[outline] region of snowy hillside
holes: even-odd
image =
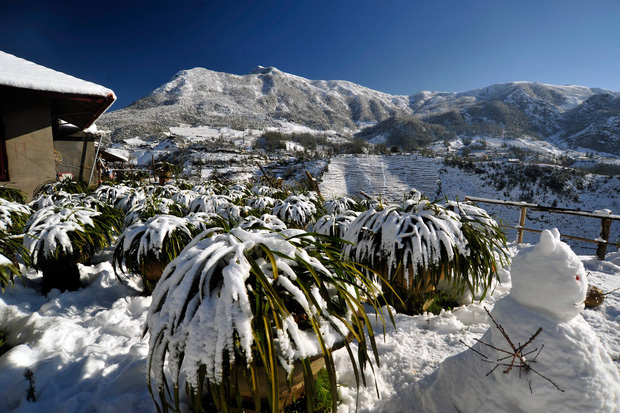
[[[275,126],[286,120],[318,129],[357,129],[359,123],[375,123],[399,112],[408,110],[408,96],[394,96],[366,88],[347,81],[333,81],[311,80],[285,73],[273,67],[266,68],[259,66],[249,74],[241,76],[211,71],[203,68],[196,68],[179,72],[167,83],[156,89],[150,94],[124,109],[107,114],[100,123],[114,131],[113,140],[137,134],[160,132],[183,123],[191,125],[230,126],[237,128]]]
[[[607,146],[610,153],[620,153],[617,143],[620,125],[606,120],[615,113],[620,92],[579,86],[560,86],[529,82],[515,82],[495,85],[464,92],[420,92],[409,95],[392,95],[374,90],[343,80],[312,80],[283,72],[275,68],[259,66],[247,75],[236,75],[199,68],[180,71],[168,82],[126,108],[105,114],[99,122],[102,127],[111,131],[113,141],[137,137],[162,136],[171,128],[184,124],[196,127],[231,127],[239,130],[277,126],[289,122],[315,129],[352,133],[394,117],[414,118],[445,128],[447,133],[458,136],[471,136],[482,134],[489,137],[530,135],[545,139],[555,137],[567,145],[602,151],[601,146]],[[592,106],[592,97],[598,99],[597,118],[579,116]],[[396,127],[393,122],[386,124],[385,128],[392,129]],[[607,136],[605,143],[595,137]]]

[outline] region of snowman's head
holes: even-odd
[[[514,258],[511,267],[511,274],[512,284],[511,295],[513,299],[523,306],[559,321],[568,321],[578,315],[584,307],[588,284],[586,273],[582,263],[568,245],[560,240],[560,232],[556,229],[543,231],[538,244],[520,251]]]

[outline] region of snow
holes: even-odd
[[[99,96],[107,97],[111,95],[115,99],[114,91],[104,87],[45,67],[7,53],[0,51],[0,85],[19,88],[51,92]]]
[[[39,293],[41,276],[31,270],[23,286],[19,281],[0,296],[0,326],[13,348],[0,358],[0,404],[9,412],[67,411],[156,412],[146,385],[146,363],[149,335],[141,337],[151,297],[136,296],[136,291],[117,282],[109,262],[79,267],[86,287],[74,292],[61,293],[54,289],[46,298]],[[421,402],[422,391],[449,357],[469,351],[459,340],[471,345],[489,329],[491,322],[483,307],[496,314],[519,306],[519,314],[538,314],[517,304],[514,299],[503,300],[511,289],[511,274],[500,269],[501,282],[483,302],[466,305],[436,316],[428,313],[416,316],[396,315],[396,329],[388,321],[384,332],[372,309],[366,308],[373,322],[381,365],[367,372],[371,379],[368,386],[359,388],[358,412],[424,412]],[[608,295],[600,308],[583,310],[579,321],[563,327],[562,331],[578,336],[581,343],[576,350],[562,350],[564,359],[551,362],[541,357],[558,357],[553,345],[546,345],[540,356],[539,370],[567,391],[561,393],[542,378],[532,378],[533,396],[527,389],[527,379],[499,373],[496,383],[501,386],[500,380],[526,388],[522,397],[548,400],[553,397],[568,397],[569,379],[575,377],[573,367],[567,372],[567,366],[601,367],[606,353],[610,354],[617,369],[620,356],[620,291]],[[579,257],[589,275],[589,282],[608,292],[620,285],[620,254],[612,253],[605,262],[588,255]],[[355,378],[345,349],[334,353],[338,375],[341,413],[356,411]],[[540,324],[544,334],[553,332],[551,325],[563,325],[539,314],[534,326],[522,326],[509,334],[524,342]],[[27,367],[35,373],[37,402],[26,401],[28,384],[22,375]],[[481,362],[481,375],[472,377],[472,382],[487,386],[492,378],[483,376],[494,366]],[[598,345],[591,347],[598,359],[586,359],[587,344],[593,346],[597,338],[601,341],[604,351]],[[438,391],[434,401],[451,400],[450,393]],[[541,335],[534,341],[535,345],[545,343],[552,338]],[[605,378],[614,378],[614,368],[607,367]],[[588,411],[569,408],[560,400],[564,411]],[[519,320],[504,320],[507,329]],[[381,398],[377,397],[373,379],[377,384]],[[471,357],[471,362],[479,362],[480,357]],[[352,351],[356,354],[357,344],[352,343]],[[511,246],[515,253],[519,247]],[[587,394],[580,389],[578,395]]]
[[[105,262],[91,267],[81,267],[82,279],[88,286],[78,291],[61,293],[54,289],[46,297],[37,292],[40,276],[31,272],[24,287],[18,280],[13,288],[0,295],[0,329],[7,334],[7,341],[15,346],[0,358],[0,403],[3,411],[27,412],[58,411],[74,412],[87,411],[118,412],[122,411],[153,412],[153,403],[145,385],[145,359],[148,353],[148,343],[142,334],[147,309],[151,301],[150,297],[134,296],[135,292],[122,285],[115,279],[111,265]],[[23,377],[25,369],[30,369],[35,375],[35,402],[26,402],[27,382]]]
[[[560,233],[556,228],[553,231],[544,230],[538,245],[523,250],[513,259],[512,266],[513,284],[511,295],[513,299],[524,307],[544,314],[551,318],[562,321],[569,321],[582,311],[587,290],[587,277],[584,267],[568,245],[560,241]]]
[[[620,376],[614,363],[592,328],[579,313],[583,310],[588,284],[583,264],[567,245],[559,240],[559,231],[543,231],[538,245],[521,250],[513,260],[511,271],[513,285],[510,294],[498,301],[490,314],[494,322],[480,340],[472,344],[471,348],[445,360],[440,367],[436,376],[421,384],[423,407],[430,412],[494,412],[506,410],[513,412],[575,411],[582,412],[617,412],[620,407]],[[520,346],[524,344],[520,353],[523,357],[510,369],[515,351],[511,346]]]

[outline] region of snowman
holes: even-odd
[[[542,231],[539,244],[520,251],[514,258],[511,267],[512,288],[509,294],[498,301],[491,312],[491,325],[482,338],[467,350],[444,361],[436,374],[425,383],[419,384],[423,407],[426,412],[491,412],[620,412],[620,377],[615,365],[590,326],[579,313],[583,310],[588,284],[585,270],[582,263],[568,245],[561,241],[558,229]],[[520,350],[515,357],[515,349]]]

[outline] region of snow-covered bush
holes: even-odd
[[[118,279],[120,273],[125,273],[126,270],[142,276],[146,291],[152,291],[161,275],[166,265],[175,258],[197,233],[197,229],[187,219],[170,215],[157,215],[143,222],[139,221],[128,227],[118,238],[113,255],[113,266]]]
[[[171,199],[189,209],[190,203],[200,195],[192,190],[184,189],[186,190],[181,190],[176,193],[171,195]]]
[[[274,231],[282,231],[287,229],[286,224],[274,215],[267,214],[263,214],[261,217],[249,216],[243,219],[243,220],[238,226],[243,229],[247,230],[252,229],[268,229]]]
[[[245,205],[259,212],[271,211],[277,200],[268,196],[250,196],[245,199]]]
[[[72,204],[71,199],[76,195],[65,192],[63,190],[49,194],[43,193],[34,198],[27,204],[30,208],[36,211],[50,206],[57,205],[61,205],[65,203]]]
[[[251,212],[251,208],[246,206],[239,206],[232,204],[222,204],[217,206],[215,213],[228,223],[230,227],[235,226],[245,217]]]
[[[332,215],[336,215],[340,214],[345,211],[350,210],[356,210],[359,208],[359,204],[351,198],[347,197],[341,197],[329,200],[328,200],[323,203],[323,206],[328,214]]]
[[[16,188],[11,187],[2,185],[0,185],[0,198],[5,199],[5,200],[22,204],[27,204],[27,198],[26,194],[22,191]]]
[[[316,205],[310,197],[303,195],[291,195],[283,201],[277,201],[272,210],[272,214],[277,216],[288,224],[299,228],[303,228],[314,219],[317,211]]]
[[[149,218],[159,215],[171,215],[179,217],[182,217],[186,215],[188,211],[184,206],[170,199],[161,197],[148,196],[141,200],[128,211],[124,219],[124,223],[125,227],[128,227],[134,223],[140,221],[145,221]]]
[[[32,209],[29,207],[20,203],[10,201],[0,198],[0,231],[12,234],[20,234],[22,231],[28,219],[32,213]]]
[[[72,194],[87,194],[91,192],[88,182],[80,179],[76,180],[65,178],[64,179],[49,181],[41,185],[35,189],[33,195],[35,198],[43,194],[50,195],[59,192],[64,192]]]
[[[216,195],[221,193],[225,188],[220,184],[216,183],[212,181],[208,181],[206,182],[202,182],[194,186],[193,189],[196,193],[203,195]]]
[[[147,196],[146,192],[141,188],[131,188],[125,195],[118,199],[116,201],[114,204],[115,208],[121,209],[124,213],[128,213],[133,207],[140,204]]]
[[[17,256],[19,256],[24,263],[29,264],[30,262],[30,255],[27,249],[24,248],[22,242],[18,239],[8,234],[4,231],[0,231],[0,289],[4,292],[5,287],[11,286],[15,276],[21,276],[21,271],[19,266],[17,263]]]
[[[345,240],[351,242],[344,247],[347,255],[352,259],[370,266],[388,279],[405,302],[404,311],[422,294],[436,288],[443,279],[460,294],[467,289],[473,293],[485,292],[496,276],[496,269],[500,267],[505,256],[505,239],[498,227],[482,217],[482,212],[475,216],[462,216],[440,205],[421,198],[405,199],[401,206],[390,206],[380,211],[373,209],[363,212],[349,226],[344,236]]]
[[[218,207],[224,205],[228,205],[232,204],[231,200],[228,196],[222,195],[199,195],[192,201],[189,207],[191,212],[198,212],[215,213]]]
[[[276,198],[279,193],[282,193],[282,190],[276,189],[269,186],[261,185],[254,185],[250,190],[251,193],[256,196],[265,196],[272,197]]]
[[[121,222],[119,215],[98,211],[94,209],[85,207],[65,207],[49,206],[38,211],[31,216],[25,226],[24,247],[32,254],[32,265],[43,272],[43,291],[46,292],[53,288],[74,290],[79,288],[79,272],[77,264],[88,260],[96,252],[110,245],[113,241],[114,234],[120,232]]]
[[[323,235],[332,236],[342,238],[350,224],[359,216],[359,212],[347,210],[337,215],[325,215],[317,220],[317,221],[308,228],[308,231]]]
[[[171,183],[167,183],[164,185],[157,185],[150,187],[147,191],[148,193],[159,197],[172,198],[173,195],[181,191],[181,189],[175,185]]]
[[[230,199],[232,203],[239,205],[245,200],[245,198],[251,195],[251,193],[245,186],[239,185],[232,185],[225,189],[224,194]]]
[[[341,261],[338,251],[317,242],[305,232],[296,229],[294,241],[282,233],[234,228],[229,233],[207,232],[194,239],[179,256],[168,265],[153,294],[153,299],[147,318],[150,341],[148,362],[149,386],[153,394],[159,395],[158,406],[173,406],[176,411],[180,410],[178,397],[172,397],[167,391],[166,380],[171,380],[176,395],[185,381],[195,411],[202,411],[201,401],[207,392],[219,410],[226,411],[242,398],[240,386],[253,376],[254,401],[259,402],[260,394],[269,394],[269,402],[275,411],[279,409],[280,380],[289,378],[298,371],[303,371],[304,381],[311,389],[314,380],[310,367],[310,360],[323,358],[327,368],[335,411],[337,399],[336,379],[331,349],[339,345],[346,346],[358,378],[363,375],[364,361],[370,359],[367,350],[370,345],[377,359],[372,329],[364,310],[364,300],[377,307],[377,292],[373,283],[354,265]],[[347,340],[348,335],[360,340],[358,358],[354,357]],[[267,376],[262,392],[256,388],[257,378]],[[362,334],[364,324],[372,334]]]
[[[136,189],[130,187],[123,184],[118,184],[116,185],[101,185],[94,191],[93,196],[102,201],[110,205],[115,205],[119,200]]]

